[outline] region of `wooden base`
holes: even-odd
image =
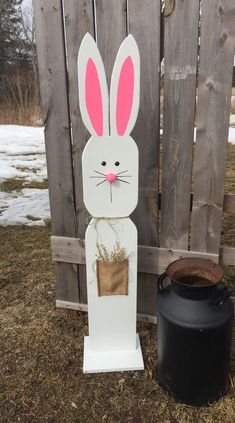
[[[127,350],[98,352],[94,352],[89,350],[89,337],[84,337],[84,351],[83,372],[86,373],[112,372],[117,371],[123,371],[144,370],[144,366],[140,343],[139,339],[139,335],[137,333],[136,338],[136,350]]]

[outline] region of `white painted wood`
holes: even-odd
[[[128,136],[134,125],[137,117],[139,105],[139,95],[140,61],[138,47],[132,35],[128,36],[121,45],[116,58],[111,80],[111,98],[110,102],[111,136],[108,136],[108,103],[107,84],[102,60],[96,44],[90,34],[86,34],[81,44],[78,56],[78,69],[79,101],[82,118],[89,132],[93,135],[86,145],[82,156],[83,178],[83,192],[85,206],[91,215],[97,217],[127,217],[133,212],[137,205],[138,195],[138,149],[132,138]],[[90,90],[98,95],[101,91],[102,101],[102,110],[97,111],[97,118],[91,117],[94,111],[93,96],[89,97]],[[120,81],[122,81],[121,87],[127,87],[133,83],[133,94],[128,108],[124,90],[119,90]],[[119,122],[119,129],[124,126],[120,124],[122,120],[122,108],[127,116],[124,135],[119,137],[117,127]],[[92,61],[97,73],[97,81],[95,76],[89,79],[88,64]],[[94,121],[98,122],[97,127],[103,118],[103,133],[98,131],[94,127]],[[124,72],[126,60],[130,60],[128,69],[133,69],[133,74],[129,71]],[[123,106],[117,113],[117,97]],[[110,182],[109,175],[113,175],[115,180]]]
[[[127,58],[130,58],[132,62],[134,70],[134,84],[133,101],[129,121],[125,130],[125,134],[130,134],[136,122],[138,114],[139,109],[140,93],[140,59],[139,50],[136,42],[133,36],[130,34],[123,42],[120,47],[115,61],[111,78],[110,97],[110,120],[111,134],[118,134],[117,127],[117,98],[118,88],[120,80],[120,75],[123,65]],[[125,97],[124,99],[123,104],[125,106]]]
[[[138,199],[138,149],[132,138],[126,137],[111,136],[101,140],[100,137],[92,137],[88,142],[83,152],[82,158],[83,178],[83,192],[85,205],[90,214],[95,217],[127,217],[135,209]],[[106,175],[111,173],[116,174],[118,179],[111,183],[106,180]],[[121,164],[118,166],[114,165],[117,161]],[[123,172],[120,176],[120,181],[118,173]],[[102,166],[102,161],[107,164]]]
[[[137,282],[137,231],[133,222],[128,217],[127,219],[111,220],[99,220],[93,219],[87,229],[85,238],[86,242],[87,285],[89,322],[89,351],[114,351],[136,349],[136,304]],[[129,257],[128,288],[128,295],[118,295],[98,297],[96,267],[96,254],[98,254],[96,243],[102,244],[106,247],[108,251],[112,251],[116,241],[116,234],[121,246],[126,249],[126,252]]]
[[[89,111],[87,107],[86,94],[86,87],[87,67],[89,60],[92,60],[95,66],[97,72],[98,80],[100,88],[102,100],[102,107],[103,115],[102,113],[103,123],[103,135],[108,135],[109,131],[108,116],[108,93],[107,84],[103,62],[96,44],[92,36],[88,32],[84,37],[80,46],[78,57],[78,77],[79,99],[79,104],[82,117],[83,121],[89,132],[93,135],[97,135],[96,131],[90,119]],[[94,86],[89,88],[91,89],[98,88]]]
[[[120,371],[124,371],[143,370],[144,368],[143,360],[142,355],[140,343],[138,334],[136,337],[136,349],[127,350],[121,351],[121,350],[109,352],[95,352],[90,349],[90,337],[85,337],[84,346],[84,352],[83,373],[109,372]]]
[[[111,80],[111,135],[108,135],[108,111],[107,84],[102,60],[96,44],[90,35],[86,34],[81,45],[78,56],[78,79],[80,108],[83,120],[92,136],[82,154],[83,193],[85,206],[91,215],[95,217],[88,226],[85,237],[86,247],[87,285],[89,338],[85,339],[84,356],[84,372],[90,372],[143,369],[143,362],[142,355],[136,332],[137,280],[137,230],[134,224],[128,217],[135,209],[138,199],[138,148],[129,134],[133,127],[137,117],[139,105],[139,93],[140,63],[138,47],[133,37],[129,36],[123,41],[117,55]],[[120,295],[98,296],[96,265],[98,251],[97,244],[104,245],[110,254],[118,244],[124,249],[128,258],[128,295]]]

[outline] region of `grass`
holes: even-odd
[[[20,191],[25,188],[41,189],[45,189],[48,188],[48,182],[49,181],[45,180],[41,182],[37,181],[28,181],[23,177],[21,178],[11,178],[4,181],[0,184],[0,191],[8,192],[9,193],[15,191],[19,192]]]
[[[37,168],[31,168],[23,166],[16,166],[15,168],[20,171],[23,172],[28,172],[26,171],[31,172],[32,172],[36,174],[38,170]]]
[[[230,143],[228,143],[228,153],[227,151],[228,157],[226,170],[225,185],[225,192],[228,192],[235,193],[235,145]]]
[[[33,126],[37,127],[43,125],[43,114],[41,106],[33,105],[26,108],[22,111],[20,108],[8,106],[4,105],[0,105],[0,125],[16,125]],[[33,113],[31,112],[33,108]]]
[[[9,69],[0,74],[0,124],[22,125],[35,126],[42,125],[44,118],[40,98],[39,87],[39,83],[37,75],[30,71],[25,71],[19,68]]]
[[[32,215],[26,215],[26,218],[29,220],[34,221],[38,221],[42,219],[40,217],[36,217]]]

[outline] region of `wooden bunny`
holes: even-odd
[[[136,121],[139,107],[140,58],[137,45],[132,35],[128,36],[121,45],[117,55],[112,74],[109,100],[104,66],[97,46],[91,35],[87,33],[82,41],[78,56],[78,77],[80,110],[83,121],[91,136],[84,150],[82,158],[84,203],[88,211],[93,217],[87,229],[85,238],[86,248],[89,335],[84,341],[84,372],[95,372],[125,370],[140,370],[144,368],[142,354],[138,335],[136,331],[137,275],[137,229],[129,217],[137,205],[138,197],[138,147],[130,135]],[[114,275],[110,280],[111,292],[101,291],[99,278],[107,279],[108,274],[99,270],[100,248],[105,252],[105,256],[114,257],[114,252],[125,251],[125,258],[119,266],[109,258],[110,262],[107,266],[114,270]],[[114,285],[116,268],[120,266],[123,279],[127,278],[126,291]]]

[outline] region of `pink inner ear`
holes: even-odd
[[[98,136],[103,136],[103,113],[102,100],[101,89],[98,75],[96,67],[92,59],[90,58],[87,63],[86,71],[85,86],[85,97],[86,105],[90,120],[93,127],[95,131]]]
[[[117,131],[118,135],[122,135],[125,133],[129,120],[132,108],[133,101],[134,85],[134,70],[133,61],[129,55],[124,62],[121,69],[118,86],[117,94],[116,117],[116,123]]]

